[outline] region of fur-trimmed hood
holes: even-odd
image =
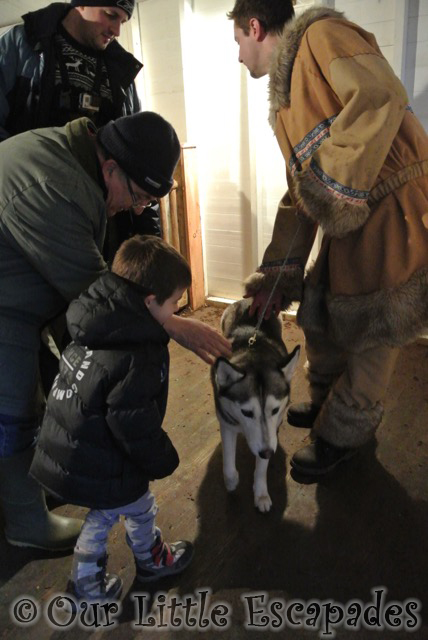
[[[296,55],[305,32],[310,25],[319,20],[325,18],[332,18],[345,19],[343,12],[339,12],[335,10],[323,7],[314,7],[307,10],[298,17],[292,20],[285,28],[274,54],[271,64],[269,74],[270,78],[269,85],[269,92],[270,110],[269,121],[272,127],[275,128],[276,112],[281,108],[290,106],[290,91],[292,71]]]

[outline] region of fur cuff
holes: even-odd
[[[299,267],[294,267],[290,268],[286,268],[281,274],[277,287],[277,291],[281,292],[283,297],[282,304],[282,308],[285,309],[294,301],[299,301],[302,299],[303,279],[303,270]],[[279,268],[271,268],[264,270],[263,265],[259,271],[252,274],[244,281],[245,293],[248,296],[253,296],[262,291],[270,293],[277,279]]]
[[[330,328],[338,344],[348,348],[351,344],[354,350],[361,351],[381,344],[393,347],[400,347],[417,339],[428,328],[428,268],[415,273],[406,283],[394,288],[386,289],[366,295],[354,296],[327,296],[327,304],[330,322]]]
[[[315,423],[314,429],[314,433],[333,445],[340,448],[356,448],[364,445],[373,438],[376,430],[382,420],[383,414],[383,407],[381,403],[377,403],[371,410],[363,410],[359,408],[346,405],[335,393],[331,393],[326,401],[323,405]]]
[[[309,274],[305,282],[303,301],[298,308],[297,323],[303,330],[329,334],[338,345],[346,349],[358,352],[381,345],[393,347],[401,347],[415,340],[422,335],[428,326],[428,268],[417,272],[405,283],[395,288],[385,289],[364,295],[333,296],[325,291],[323,285],[312,286],[309,281]]]
[[[361,198],[361,204],[357,203],[357,198],[338,195],[329,187],[318,180],[310,168],[295,174],[296,193],[298,198],[298,203],[309,216],[321,225],[324,232],[331,237],[342,237],[364,225],[369,215],[370,210],[365,200]]]

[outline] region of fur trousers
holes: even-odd
[[[382,420],[384,410],[383,403],[398,354],[400,349],[383,346],[374,347],[357,353],[348,351],[338,346],[326,335],[305,330],[307,361],[305,365],[306,373],[309,384],[311,401],[316,405],[322,406],[314,426],[314,434],[321,437],[331,444],[338,447],[353,448],[361,446],[373,438],[376,430]]]

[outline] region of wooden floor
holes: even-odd
[[[324,609],[335,618],[326,601],[344,604],[358,600],[365,604],[376,601],[373,590],[382,591],[386,602],[421,601],[421,628],[411,634],[403,629],[379,631],[337,627],[336,638],[428,639],[428,485],[427,481],[428,455],[427,421],[428,415],[428,347],[416,344],[404,349],[399,358],[387,398],[385,420],[378,432],[377,443],[318,483],[299,484],[290,474],[290,456],[307,441],[308,431],[283,424],[280,433],[280,444],[269,470],[269,487],[275,508],[267,515],[258,514],[252,504],[252,478],[254,459],[241,440],[237,456],[241,482],[235,494],[227,494],[222,481],[220,436],[213,405],[208,366],[180,346],[171,343],[170,398],[165,426],[180,453],[181,465],[173,477],[152,483],[159,507],[157,521],[168,541],[186,537],[196,545],[193,563],[183,575],[143,589],[134,583],[133,558],[126,544],[122,524],[117,525],[111,536],[109,567],[125,580],[121,614],[103,621],[98,630],[64,616],[49,624],[46,613],[55,595],[64,590],[71,565],[71,555],[57,557],[9,546],[1,535],[0,638],[5,639],[56,639],[99,638],[103,635],[112,640],[191,638],[202,632],[199,625],[184,627],[186,602],[188,615],[204,618],[210,609],[214,620],[208,624],[203,638],[308,638],[333,637],[314,627],[314,610],[307,608],[324,600]],[[299,401],[307,399],[302,354],[292,389],[292,400]],[[293,324],[283,320],[285,341],[289,349],[303,342],[301,331]],[[294,608],[294,620],[312,619],[312,626],[292,626],[283,612],[292,600],[301,603],[303,614]],[[218,328],[221,310],[208,307],[194,315]],[[176,616],[170,622],[162,606],[162,593],[177,602]],[[12,603],[17,616],[29,619],[39,610],[40,616],[33,624],[13,622]],[[56,512],[84,516],[84,509],[61,505]],[[268,620],[272,626],[264,630],[262,615],[268,600],[273,602]],[[148,626],[147,605],[156,616],[154,627]],[[226,614],[226,627],[220,627],[222,614]],[[283,624],[279,635],[274,625]],[[23,600],[28,599],[30,605],[26,610]]]

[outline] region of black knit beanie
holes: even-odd
[[[162,197],[169,192],[173,184],[173,173],[180,155],[180,144],[174,128],[161,116],[153,112],[145,111],[128,116],[124,116],[110,122],[98,130],[97,138],[104,148],[132,180],[139,186],[150,194],[156,197]]]
[[[121,9],[125,11],[128,15],[128,19],[131,17],[135,6],[135,0],[75,0],[71,0],[70,4],[72,7],[81,6],[95,6],[112,7],[116,7]]]

